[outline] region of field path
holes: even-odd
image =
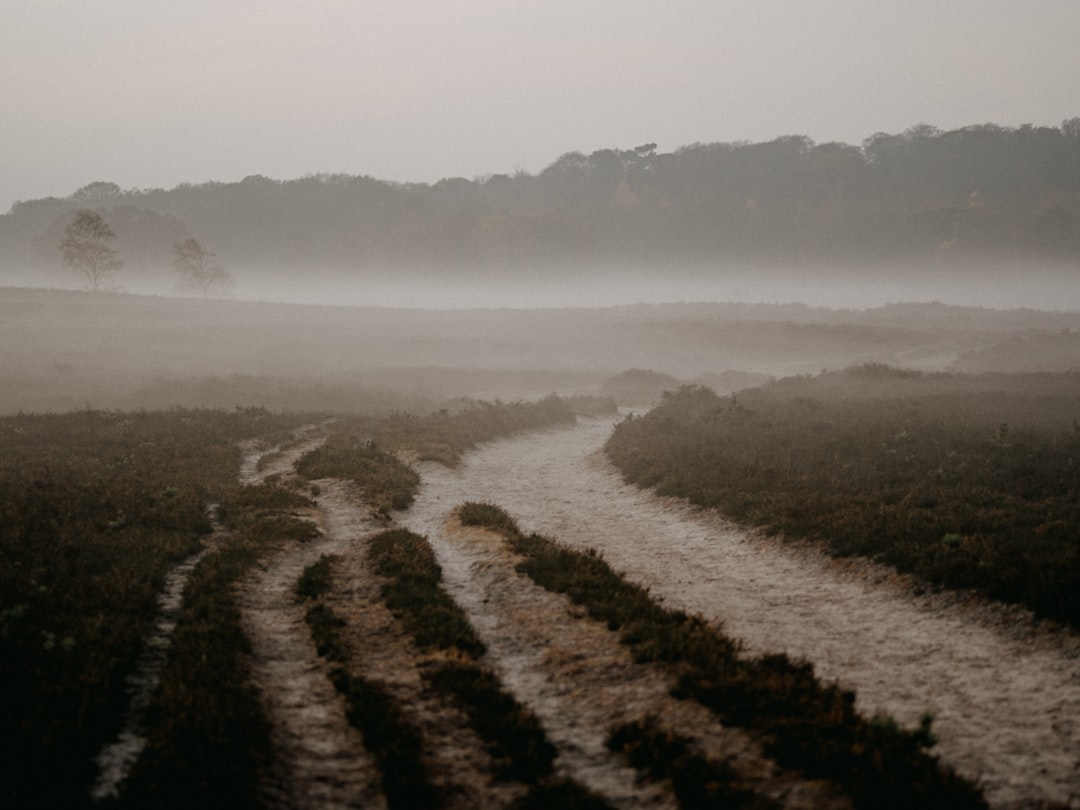
[[[225,529],[215,518],[216,505],[211,505],[208,509],[213,532],[203,540],[204,546],[200,551],[173,567],[166,576],[163,589],[156,599],[158,609],[153,628],[136,663],[136,669],[126,678],[126,687],[129,699],[124,726],[117,739],[103,748],[96,759],[100,775],[91,792],[91,799],[96,802],[117,797],[121,786],[145,748],[147,741],[147,716],[158,688],[182,605],[183,593],[188,580],[200,561],[215,549],[225,535]]]
[[[318,560],[322,554],[341,553],[355,537],[337,534],[306,543],[290,543],[260,563],[241,584],[239,594],[243,627],[252,645],[252,680],[261,693],[270,721],[276,762],[270,783],[264,786],[268,806],[286,808],[385,808],[379,786],[378,769],[363,746],[360,734],[346,721],[344,701],[328,679],[328,666],[317,654],[304,615],[304,608],[295,597],[296,582],[305,568]],[[301,456],[318,446],[326,437],[315,427],[298,432],[295,442],[281,451],[247,447],[240,481],[249,485],[273,474],[288,474]],[[259,471],[259,454],[273,452],[272,461]]]
[[[622,810],[673,809],[678,806],[667,782],[640,781],[622,757],[606,749],[606,738],[616,727],[652,716],[685,733],[712,762],[727,762],[736,775],[736,786],[773,800],[776,807],[801,810],[850,807],[849,801],[829,786],[782,770],[763,755],[758,744],[741,729],[723,727],[708,710],[691,700],[676,700],[669,695],[676,678],[659,666],[634,662],[633,654],[606,625],[591,618],[565,595],[551,593],[514,569],[521,558],[510,551],[502,537],[482,528],[462,526],[448,517],[444,502],[431,498],[416,504],[402,520],[427,535],[443,570],[443,585],[465,612],[488,648],[485,658],[511,692],[535,713],[559,753],[555,767]]]
[[[573,428],[544,431],[488,444],[468,455],[459,471],[423,463],[421,493],[404,521],[414,529],[431,533],[437,518],[465,500],[489,501],[506,509],[526,532],[538,532],[580,549],[595,548],[615,567],[667,604],[718,620],[753,653],[782,652],[813,662],[820,676],[857,690],[859,709],[868,714],[884,711],[909,727],[926,711],[934,712],[939,756],[980,784],[995,807],[1029,806],[1044,800],[1080,807],[1080,640],[1077,635],[1035,627],[1020,611],[993,608],[947,596],[917,596],[886,569],[834,560],[803,546],[785,544],[738,528],[716,515],[627,486],[599,451],[614,423],[610,420],[582,420]],[[452,585],[459,578],[448,546],[433,543]]]

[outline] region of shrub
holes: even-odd
[[[438,691],[451,696],[467,713],[472,727],[485,742],[494,763],[497,776],[530,784],[550,777],[557,751],[548,740],[536,717],[521,706],[514,697],[505,691],[496,677],[488,671],[468,662],[446,662],[428,672],[425,677]]]
[[[163,412],[78,411],[66,414],[20,415],[0,418],[0,711],[0,743],[10,775],[0,792],[11,806],[76,806],[83,802],[94,774],[93,755],[119,733],[126,701],[125,680],[134,665],[157,612],[156,598],[170,567],[201,549],[200,538],[211,530],[205,505],[221,496],[238,475],[237,442],[299,422],[299,416],[277,417],[257,408],[228,411],[174,410]]]
[[[377,572],[388,579],[382,591],[387,606],[402,618],[419,646],[441,649],[456,649],[470,656],[482,655],[485,647],[461,610],[440,586],[441,572],[430,546],[425,539],[406,530],[389,530],[378,535],[370,541],[369,554]]]
[[[324,553],[317,562],[305,568],[297,582],[296,591],[299,599],[315,599],[323,595],[328,590],[330,585],[331,565],[332,559]]]

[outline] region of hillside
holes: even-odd
[[[320,175],[282,181],[259,176],[163,189],[123,189],[107,181],[88,184],[68,197],[21,201],[0,218],[0,265],[8,283],[71,283],[56,248],[69,215],[79,207],[101,211],[117,234],[117,249],[127,264],[119,285],[125,289],[168,288],[172,244],[192,235],[217,253],[227,268],[245,273],[251,282],[288,281],[295,285],[467,272],[476,280],[564,278],[599,268],[685,268],[709,276],[721,263],[816,266],[855,265],[872,277],[887,278],[885,264],[900,263],[909,269],[930,263],[937,273],[961,277],[974,266],[977,276],[990,268],[983,261],[1059,263],[1074,274],[1080,254],[1080,117],[1053,127],[975,125],[948,132],[921,125],[898,134],[874,133],[859,146],[813,142],[804,136],[785,136],[766,143],[700,143],[658,154],[654,145],[568,153],[538,173],[445,179],[433,184],[402,184],[364,176]]]

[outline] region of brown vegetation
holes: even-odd
[[[924,750],[934,744],[927,720],[915,731],[904,731],[888,718],[863,719],[854,709],[854,694],[818,681],[810,664],[794,662],[782,654],[753,658],[740,655],[737,644],[702,619],[662,607],[644,590],[616,574],[596,553],[582,553],[538,535],[524,535],[506,513],[492,504],[466,503],[456,513],[464,525],[482,525],[499,532],[523,559],[517,568],[546,589],[565,594],[615,631],[640,661],[654,661],[670,666],[678,675],[677,696],[697,700],[727,724],[748,728],[764,740],[766,752],[782,765],[837,782],[858,807],[984,807],[977,790],[940,764]],[[720,769],[690,778],[689,770],[701,767],[701,760],[684,759],[673,778],[689,796],[707,792],[703,783],[723,776]],[[610,744],[617,750],[625,750],[640,731],[627,735],[624,731],[614,733]],[[731,791],[726,797],[731,801],[746,801]],[[669,757],[671,752],[655,751],[656,756]],[[672,765],[655,763],[664,772]]]
[[[237,441],[293,424],[292,418],[273,416],[262,410],[151,413],[77,412],[61,416],[23,415],[0,419],[0,661],[0,749],[7,777],[1,790],[12,806],[78,806],[94,775],[92,757],[102,744],[119,731],[125,681],[155,615],[155,599],[169,567],[200,549],[200,538],[210,530],[205,503],[220,498],[235,480],[238,467]]]
[[[1077,427],[1080,375],[928,375],[868,365],[814,378],[791,378],[724,398],[702,388],[682,388],[647,415],[622,422],[606,446],[607,453],[630,481],[707,506],[715,506],[734,519],[789,536],[821,539],[835,555],[863,555],[890,564],[935,586],[976,589],[995,599],[1023,603],[1041,615],[1080,625],[1080,558],[1075,530],[1080,523],[1080,432]]]

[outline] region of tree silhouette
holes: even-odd
[[[73,220],[66,226],[63,238],[59,246],[63,253],[63,262],[88,283],[92,290],[98,291],[106,279],[124,264],[111,244],[115,239],[115,234],[100,214],[88,209],[80,209],[75,212]]]
[[[217,260],[215,254],[202,245],[197,239],[190,237],[185,240],[174,244],[174,254],[173,265],[180,278],[180,284],[188,288],[198,290],[205,299],[215,294],[226,294],[233,286],[233,280],[230,274],[225,271]]]

